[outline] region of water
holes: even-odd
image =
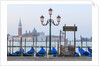
[[[37,46],[38,46],[36,51],[38,52],[41,48],[43,45],[45,50],[46,50],[45,45],[46,47],[46,42],[37,42]],[[26,52],[30,50],[33,45],[33,42],[27,42],[26,41],[26,46],[29,46],[27,47],[26,48]],[[52,47],[55,47],[57,51],[57,42],[52,42]],[[13,52],[15,52],[19,50],[20,48],[21,47],[13,47]],[[13,46],[20,46],[20,42],[14,42],[14,45]],[[87,46],[93,47],[92,46],[92,42],[87,42]],[[81,46],[81,42],[76,42],[76,47],[80,46]],[[22,48],[25,49],[24,45],[25,45],[24,41],[23,43],[22,41],[22,45],[23,47]],[[86,42],[83,42],[83,46],[86,46]],[[10,47],[9,47],[8,48],[8,52],[10,52]],[[49,46],[49,42],[47,42],[47,46]],[[71,45],[74,45],[73,41],[72,43],[71,41]],[[64,42],[61,42],[62,45],[64,45]],[[78,49],[76,48],[76,52],[78,52]],[[47,53],[49,49],[50,48],[47,48]],[[34,41],[34,47],[36,43]],[[86,50],[86,48],[82,48],[85,50]],[[11,53],[12,51],[12,47],[11,48]],[[8,42],[8,47],[9,45],[9,44]],[[10,45],[12,46],[12,44]],[[31,47],[30,48],[30,46],[31,46]],[[35,47],[34,48],[35,50]]]

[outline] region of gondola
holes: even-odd
[[[45,56],[46,52],[44,48],[42,47],[40,51],[35,55],[37,56]]]
[[[21,49],[19,51],[17,51],[14,53],[11,54],[11,53],[8,54],[8,56],[21,56],[21,54],[23,54],[24,53],[24,49],[22,48],[22,50]],[[21,51],[22,51],[22,52]]]
[[[56,56],[57,54],[57,52],[55,48],[53,46],[53,49],[51,51],[53,56]]]
[[[31,51],[27,51],[29,52],[23,54],[23,56],[33,56],[34,52],[34,48],[33,47],[29,50]]]
[[[91,50],[89,46],[88,49],[88,50],[92,56],[92,48]]]
[[[91,54],[83,49],[82,50],[82,56],[91,56]],[[81,55],[81,49],[82,48],[78,47],[78,50]]]
[[[76,52],[75,51],[75,56],[79,56],[80,55]]]

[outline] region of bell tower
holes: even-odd
[[[21,18],[19,19],[18,30],[18,36],[21,36],[22,34],[22,29]]]

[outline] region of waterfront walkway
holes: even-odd
[[[40,57],[26,56],[7,56],[7,61],[92,61],[92,57],[55,57],[48,59],[45,57]]]

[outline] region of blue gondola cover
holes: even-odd
[[[33,47],[30,49],[31,50],[26,53],[23,54],[27,55],[34,54],[34,48]]]
[[[37,53],[37,56],[45,56],[46,52],[42,46],[41,50]]]
[[[90,53],[82,49],[82,55],[85,56],[91,56]],[[80,53],[81,55],[81,48],[79,46],[78,50]]]
[[[91,50],[88,46],[88,50],[92,56],[92,48]]]
[[[80,55],[76,52],[75,51],[75,56],[79,56]]]
[[[53,49],[51,51],[54,57],[55,56],[57,55],[57,52],[55,48],[53,46]]]
[[[18,52],[17,50],[16,52],[11,54],[11,52],[9,55],[17,56],[21,55],[21,48]],[[22,52],[23,54],[24,50],[22,47]]]

